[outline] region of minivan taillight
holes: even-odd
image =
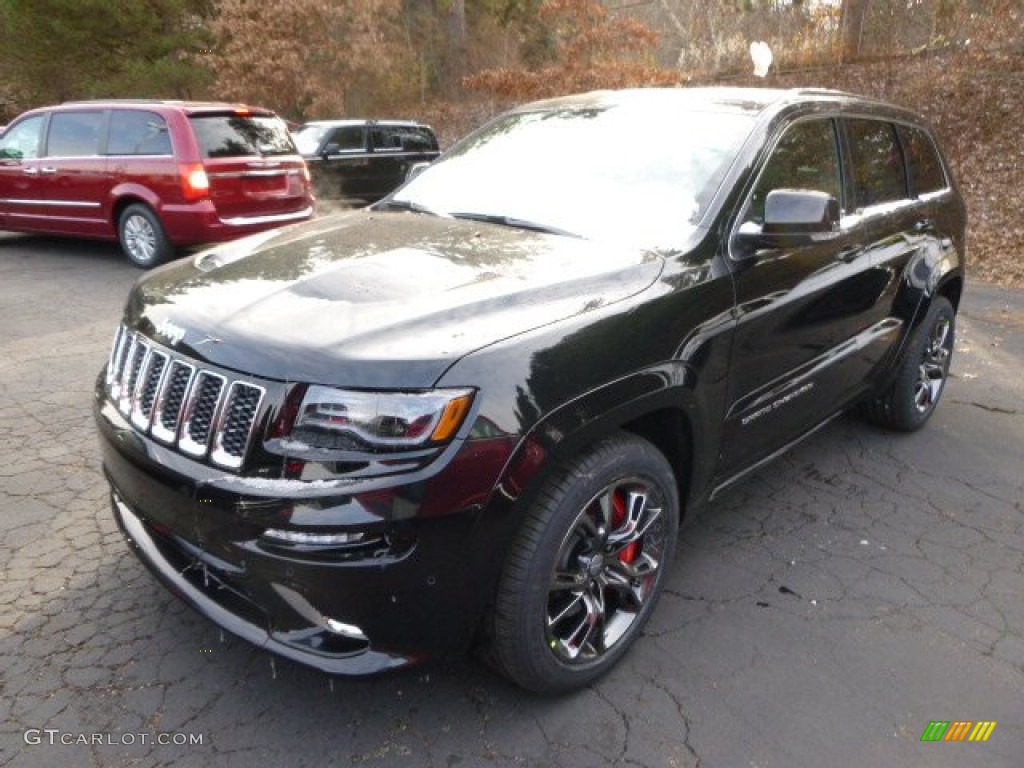
[[[180,172],[184,197],[188,202],[199,200],[209,196],[209,180],[202,163],[184,164],[180,166]]]

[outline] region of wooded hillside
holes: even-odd
[[[517,0],[121,0],[0,0],[0,125],[30,107],[74,98],[144,97],[228,99],[268,105],[291,120],[346,116],[411,118],[433,123],[445,145],[510,104],[544,96],[607,87],[716,83],[831,87],[880,96],[924,112],[938,128],[966,193],[971,213],[970,255],[975,276],[1024,286],[1024,269],[1015,253],[1023,233],[1019,215],[1024,159],[1020,146],[1024,116],[1024,0]],[[752,76],[750,43],[766,43],[773,60],[765,78]]]

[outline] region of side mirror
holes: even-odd
[[[746,222],[739,228],[736,236],[750,254],[759,249],[797,247],[833,239],[839,235],[840,223],[840,211],[837,199],[826,193],[812,190],[792,189],[778,189],[770,192],[765,199],[764,223]]]
[[[405,176],[405,181],[407,182],[413,179],[429,166],[430,162],[418,162],[409,166]]]
[[[328,156],[338,154],[340,151],[340,146],[336,143],[332,143],[325,145],[321,153],[322,156],[326,159]]]

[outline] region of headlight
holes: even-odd
[[[465,419],[473,399],[473,391],[469,389],[445,389],[419,393],[350,391],[315,385],[308,387],[297,412],[291,434],[292,439],[320,448],[363,451],[415,449],[446,442],[452,438]]]

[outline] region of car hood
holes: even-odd
[[[356,387],[431,387],[451,364],[468,353],[511,336],[616,302],[643,290],[658,278],[664,262],[656,255],[624,247],[482,223],[421,214],[365,211],[344,213],[229,243],[151,273],[137,284],[127,307],[126,322],[172,348],[215,365],[274,379]]]

